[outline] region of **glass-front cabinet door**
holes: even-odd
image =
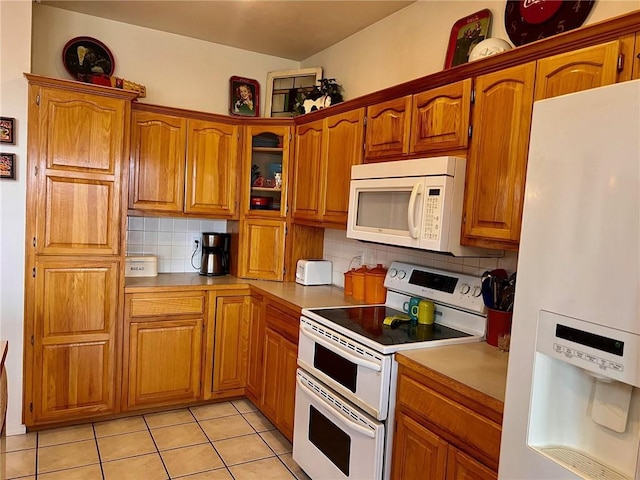
[[[246,215],[261,217],[285,217],[288,186],[289,149],[291,137],[291,127],[283,125],[250,125],[245,127],[245,136],[243,174],[243,210]]]

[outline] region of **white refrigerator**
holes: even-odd
[[[511,339],[499,471],[500,480],[640,479],[640,79],[541,101],[534,104]]]

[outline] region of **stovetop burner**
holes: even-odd
[[[410,343],[471,337],[472,335],[439,324],[427,325],[412,325],[408,322],[399,322],[395,328],[383,325],[384,317],[404,314],[394,308],[383,306],[363,306],[320,309],[309,310],[315,314],[372,341],[385,346],[398,345]]]

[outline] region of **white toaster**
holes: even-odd
[[[330,285],[332,282],[332,262],[328,260],[316,259],[301,259],[297,261],[296,278],[296,282],[305,286],[312,285]]]

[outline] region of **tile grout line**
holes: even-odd
[[[143,413],[142,418],[146,426],[147,426],[147,430],[149,434],[156,449],[156,453],[157,453],[160,459],[167,476],[168,479],[172,479],[168,471],[168,469],[161,454],[158,446],[149,426],[146,416]]]
[[[102,477],[102,480],[106,480],[105,477],[100,450],[99,446],[98,439],[95,428],[95,423],[93,422],[91,423],[94,437],[94,441],[95,443],[98,456],[98,462]]]
[[[201,424],[199,419],[195,417],[189,406],[188,409],[192,415],[195,419],[198,426],[207,439],[208,443],[211,445],[215,452],[218,456],[223,464],[225,469],[234,480],[235,480],[235,477],[229,468],[227,464],[220,453],[216,448],[212,441],[204,430]],[[221,417],[216,418],[221,418],[226,417],[232,415],[228,415]]]

